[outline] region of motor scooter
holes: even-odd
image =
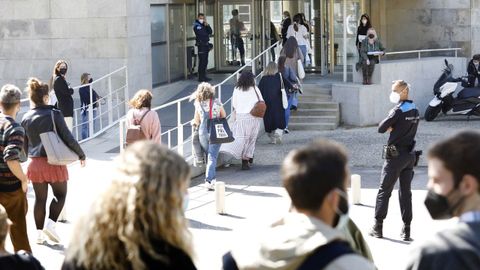
[[[465,115],[469,117],[473,115],[480,116],[480,87],[465,88],[468,84],[468,77],[464,76],[455,79],[452,75],[453,69],[453,65],[448,63],[448,62],[445,58],[445,64],[446,66],[440,77],[434,85],[433,90],[435,96],[430,102],[425,112],[424,117],[426,121],[432,121],[437,117],[440,112],[442,112],[446,115]],[[463,88],[454,98],[454,94],[460,82]]]

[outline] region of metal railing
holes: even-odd
[[[421,59],[421,54],[424,53],[439,52],[450,51],[454,51],[455,57],[458,57],[458,51],[460,51],[463,49],[461,48],[445,48],[441,49],[428,49],[416,50],[404,51],[390,52],[386,52],[385,54],[386,56],[391,55],[411,54],[417,54],[418,59]]]
[[[187,160],[191,155],[184,150],[184,146],[192,140],[191,136],[184,140],[185,128],[190,125],[193,115],[192,115],[184,122],[182,118],[182,102],[188,102],[188,106],[193,107],[191,103],[189,102],[190,96],[187,96],[161,105],[151,109],[153,111],[159,112],[157,111],[171,107],[176,107],[176,126],[161,133],[162,140],[166,136],[166,142],[169,148],[175,150]],[[255,57],[246,62],[246,65],[241,67],[235,72],[218,84],[214,85],[219,100],[222,100],[222,87],[229,81],[234,78],[238,79],[242,71],[250,66],[253,74],[257,73],[256,63],[261,57],[265,57],[263,61],[265,67],[271,49],[279,48],[282,42],[280,41],[272,45]],[[122,118],[119,123],[119,141],[121,152],[124,148],[126,127],[126,119]],[[231,111],[231,96],[223,104],[226,108],[226,104],[230,103],[230,113]],[[174,138],[174,133],[176,133],[176,143],[173,142]],[[257,78],[263,73],[261,72],[255,77]],[[193,127],[191,127],[193,134]],[[229,118],[230,114],[226,117]]]

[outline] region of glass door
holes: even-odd
[[[184,20],[185,16],[184,11],[184,5],[183,4],[179,5],[169,5],[169,32],[170,76],[170,81],[181,79],[185,78],[186,72],[186,65],[185,67],[186,59],[185,34],[185,29],[186,29]]]

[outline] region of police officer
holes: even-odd
[[[400,186],[399,194],[402,219],[404,224],[401,234],[402,241],[413,241],[410,237],[410,225],[412,218],[412,207],[411,184],[414,174],[413,170],[416,159],[416,155],[414,152],[415,140],[414,140],[419,122],[419,112],[414,103],[408,99],[410,87],[404,80],[393,81],[390,102],[397,104],[390,112],[387,118],[379,124],[378,133],[390,132],[388,143],[389,146],[395,146],[397,154],[387,156],[382,169],[380,187],[376,198],[375,215],[375,223],[369,235],[379,238],[383,238],[383,221],[387,215],[389,199],[397,179],[399,178]]]
[[[196,37],[196,45],[198,49],[199,64],[198,71],[198,82],[204,82],[212,80],[206,76],[206,71],[208,63],[208,55],[209,51],[214,47],[209,42],[209,36],[213,33],[212,29],[208,23],[206,22],[205,17],[203,13],[199,13],[193,27]]]

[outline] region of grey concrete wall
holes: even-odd
[[[440,76],[444,65],[444,57],[433,57],[432,58],[386,61],[376,66],[374,84],[365,86],[357,83],[341,84],[333,84],[332,91],[333,100],[340,103],[341,115],[341,122],[348,125],[361,126],[374,125],[379,123],[388,113],[393,106],[389,101],[389,95],[391,91],[391,85],[393,80],[403,79],[410,83],[412,87],[410,96],[416,104],[419,109],[422,116],[429,102],[433,97],[433,85]],[[454,77],[466,75],[466,58],[447,58],[448,61],[454,65]]]
[[[68,79],[72,85],[78,85],[80,81],[80,74],[87,71],[97,78],[125,65],[128,65],[130,89],[147,88],[151,87],[150,32],[150,18],[148,1],[136,0],[81,0],[72,1],[52,0],[0,0],[0,84],[13,83],[23,87],[28,77],[35,76],[47,82],[51,75],[54,63],[59,59],[64,59],[68,61],[69,67]]]
[[[463,48],[463,55],[470,56],[472,52],[480,50],[480,45],[475,44],[480,40],[480,36],[479,32],[480,28],[479,20],[480,10],[480,5],[478,0],[440,0],[436,1],[428,0],[409,0],[405,1],[375,0],[371,0],[371,5],[372,19],[374,26],[379,29],[380,36],[385,43],[388,51],[396,51],[431,48],[438,48],[459,47]]]

